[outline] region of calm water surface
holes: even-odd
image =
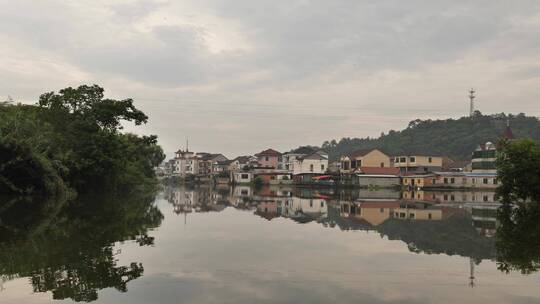
[[[44,214],[51,215],[45,222],[26,217],[21,221],[5,224],[2,231],[0,303],[69,303],[76,301],[103,303],[457,303],[540,303],[540,276],[535,273],[524,275],[518,272],[503,273],[496,264],[494,203],[492,193],[401,193],[389,191],[355,191],[346,193],[280,188],[267,188],[256,191],[248,187],[214,189],[199,187],[195,188],[167,188],[155,198],[93,198],[70,207],[52,205],[43,210],[32,209],[40,220]],[[24,210],[12,213],[22,215]]]

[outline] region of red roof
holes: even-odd
[[[360,173],[364,174],[381,175],[397,175],[401,172],[399,168],[391,167],[360,167],[359,172]]]
[[[281,154],[281,153],[275,150],[271,149],[267,149],[257,154],[257,156],[280,156]]]
[[[361,208],[399,208],[400,206],[400,202],[392,201],[382,201],[378,202],[362,202],[360,205]]]

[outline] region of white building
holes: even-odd
[[[328,170],[328,155],[325,153],[320,151],[299,158],[293,161],[293,173],[294,175],[306,173],[323,174]]]
[[[193,152],[178,150],[174,159],[172,171],[173,175],[178,175],[182,177],[192,174],[198,174],[199,170],[199,159],[197,155]]]

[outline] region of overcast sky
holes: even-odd
[[[509,112],[540,116],[540,1],[435,1],[286,0],[100,1],[60,1],[0,0],[0,97],[11,95],[16,101],[35,102],[41,93],[82,84],[98,84],[104,87],[109,98],[134,98],[137,106],[150,116],[149,123],[136,131],[142,134],[157,134],[165,150],[169,153],[183,147],[188,137],[191,150],[223,153],[229,157],[257,152],[268,147],[284,151],[302,144],[320,145],[324,140],[345,137],[377,136],[391,129],[401,130],[412,119],[460,117],[468,114],[467,89],[474,86],[478,91],[477,108],[484,113]]]

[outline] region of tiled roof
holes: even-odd
[[[354,151],[344,155],[344,156],[348,156],[349,158],[353,158],[362,157],[366,155],[375,150],[377,150],[386,155],[381,149],[377,148],[373,148],[371,149],[362,149]]]
[[[271,149],[267,149],[257,154],[257,156],[280,156],[281,154],[281,153],[275,150]]]

